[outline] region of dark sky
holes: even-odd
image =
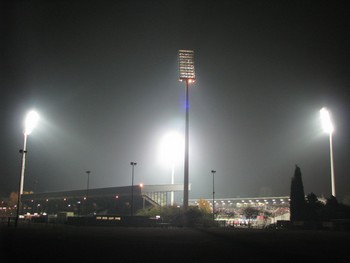
[[[28,138],[25,190],[33,189],[38,192],[84,189],[86,185],[86,171],[91,169],[90,188],[131,185],[131,161],[137,162],[135,169],[135,183],[154,184],[171,183],[171,169],[158,162],[158,150],[161,137],[172,129],[184,134],[184,84],[178,81],[178,49],[194,49],[197,80],[190,88],[190,182],[192,186],[190,198],[210,198],[212,194],[212,169],[217,170],[215,182],[217,197],[289,195],[291,180],[296,164],[300,166],[306,194],[313,192],[319,196],[330,197],[329,135],[322,133],[319,112],[324,105],[330,110],[335,127],[333,141],[337,198],[341,200],[350,195],[350,172],[349,159],[350,149],[349,96],[346,92],[349,88],[349,1],[163,1],[11,1],[1,4],[1,121],[0,196],[7,196],[12,191],[17,191],[19,178],[23,123],[26,112],[34,107],[42,117],[39,125]],[[183,183],[183,161],[175,167],[175,183]]]

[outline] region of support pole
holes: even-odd
[[[188,80],[187,78],[185,82],[186,84],[186,109],[185,138],[185,153],[184,172],[184,193],[183,206],[184,210],[187,210],[188,208],[189,194],[188,190],[189,186],[189,89]]]

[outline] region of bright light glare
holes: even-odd
[[[160,162],[165,163],[168,165],[173,165],[180,160],[182,160],[184,155],[184,140],[183,136],[178,133],[174,131],[172,131],[163,136],[160,142],[159,151],[159,158]]]
[[[323,129],[325,133],[331,134],[334,130],[334,128],[331,121],[329,112],[328,111],[326,108],[322,108],[320,111],[322,124]]]
[[[27,135],[29,135],[37,125],[37,124],[39,120],[39,116],[37,112],[32,110],[33,111],[28,112],[28,113],[25,120],[25,128],[24,133]]]

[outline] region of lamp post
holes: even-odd
[[[330,154],[331,177],[331,188],[332,196],[336,197],[335,184],[334,170],[333,155],[333,151],[332,136],[334,129],[333,125],[331,121],[330,115],[328,110],[325,107],[320,110],[321,119],[322,121],[322,125],[324,132],[329,134]]]
[[[89,193],[89,180],[91,171],[86,171],[87,175],[87,187],[86,196],[86,200],[85,205],[86,209],[85,210],[87,216],[88,214],[88,209]]]
[[[185,143],[184,178],[184,189],[183,206],[184,210],[188,210],[188,203],[189,195],[188,191],[189,185],[189,84],[195,82],[194,54],[194,50],[179,50],[179,77],[180,81],[185,81],[185,88],[186,100],[185,107],[186,111],[185,134]]]
[[[17,207],[17,214],[15,224],[16,228],[17,227],[20,210],[21,205],[22,207],[21,200],[21,196],[23,193],[24,178],[25,168],[25,159],[27,151],[27,136],[31,134],[31,133],[38,123],[39,117],[38,113],[32,110],[28,112],[25,119],[23,135],[23,147],[24,148],[19,151],[22,155],[21,166],[21,170],[19,184],[19,189]]]
[[[133,198],[134,196],[133,192],[134,178],[134,166],[138,164],[136,162],[132,162],[130,163],[132,167],[132,176],[131,191],[131,216],[133,216],[134,202]]]
[[[37,186],[38,182],[38,180],[35,176],[34,178],[33,187],[33,192],[36,193]],[[38,200],[34,199],[33,202],[33,207],[36,207],[36,201]]]
[[[213,201],[212,199],[213,205],[212,204],[213,209],[213,225],[215,222],[215,195],[214,180],[214,176],[216,172],[215,170],[211,170],[211,172],[213,176]]]

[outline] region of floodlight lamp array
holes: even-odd
[[[333,133],[334,129],[330,116],[329,112],[326,108],[322,108],[320,111],[322,123],[323,128],[324,132],[329,134]]]
[[[179,80],[182,81],[187,81],[191,83],[195,81],[195,76],[194,57],[194,51],[192,50],[179,50]]]

